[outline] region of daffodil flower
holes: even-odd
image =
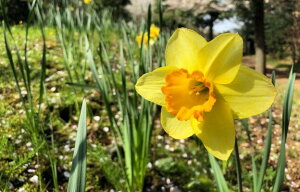
[[[160,28],[153,24],[150,26],[150,37],[155,39],[159,37],[160,32]]]
[[[241,65],[243,45],[243,41],[238,34],[230,33],[221,34],[208,43],[204,38],[197,33],[189,29],[181,28],[176,30],[167,43],[165,54],[165,60],[167,66],[158,68],[151,72],[145,74],[139,78],[135,86],[137,92],[145,99],[162,106],[161,113],[161,123],[164,130],[172,137],[176,139],[185,139],[195,134],[202,142],[209,153],[222,160],[227,160],[234,148],[235,138],[234,119],[241,119],[262,113],[270,107],[274,101],[276,94],[276,90],[268,78],[261,74],[245,66]]]
[[[49,31],[49,35],[52,36],[54,35],[54,32],[53,31]]]
[[[84,0],[82,1],[86,4],[88,4],[92,1],[90,0]]]
[[[136,37],[136,41],[138,44],[140,48],[142,44],[142,40],[143,40],[143,44],[147,44],[150,43],[148,44],[153,45],[155,41],[155,40],[150,37],[150,40],[148,40],[148,33],[144,33],[144,34],[145,35],[141,34]]]
[[[141,33],[137,36],[136,37],[136,41],[138,44],[140,48],[142,44],[142,38],[144,44],[148,44],[153,45],[159,36],[160,30],[160,28],[156,26],[153,23],[150,27],[150,36],[149,34],[150,39],[148,39],[148,32],[144,33],[144,37],[142,33]]]

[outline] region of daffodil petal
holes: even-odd
[[[165,75],[178,68],[171,66],[164,66],[166,67],[161,67],[154,70],[141,76],[138,80],[135,86],[136,91],[145,99],[150,101],[159,105],[165,105],[165,98],[161,90],[161,89],[165,84]]]
[[[242,59],[243,41],[241,37],[237,34],[231,33],[225,33],[218,36],[211,41],[204,47],[201,49],[200,54],[201,61],[199,66],[199,70],[203,72],[207,79],[216,83],[223,84],[227,84],[231,82],[235,77],[238,72]]]
[[[200,63],[199,54],[201,48],[207,44],[206,40],[196,32],[192,30],[184,28],[178,28],[173,34],[168,41],[165,53],[166,64],[169,65],[173,65],[179,68],[183,68],[189,70],[187,71],[191,72],[199,68]]]
[[[224,85],[216,85],[216,88],[218,91],[229,105],[234,112],[237,118],[246,118],[255,115],[259,114],[267,110],[273,103],[276,96],[277,92],[275,88],[269,79],[265,76],[257,72],[256,71],[245,66],[241,66],[237,76],[230,84]]]
[[[181,121],[177,119],[174,115],[166,111],[165,107],[162,107],[161,112],[161,123],[164,130],[172,137],[176,139],[184,139],[189,137],[193,135],[194,133],[193,129],[192,129],[190,121]]]
[[[234,122],[233,118],[232,113],[229,107],[226,103],[219,99],[216,102],[211,112],[205,113],[204,116],[204,121],[200,122],[195,119],[192,119],[191,122],[192,127],[196,136],[200,138],[208,152],[214,156],[222,160],[227,160],[229,157],[234,147],[235,139],[235,135]]]

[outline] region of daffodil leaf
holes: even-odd
[[[293,66],[292,68],[289,76],[288,85],[285,93],[284,100],[282,118],[282,136],[280,148],[280,153],[277,165],[276,174],[272,191],[275,192],[279,191],[282,185],[284,180],[286,161],[285,152],[286,154],[286,149],[285,144],[289,126],[291,112],[292,108],[292,104],[294,91],[295,77],[296,77],[294,72],[293,74]]]
[[[217,185],[219,192],[228,192],[229,190],[226,182],[220,167],[217,161],[214,156],[213,156],[210,154],[208,154],[210,163],[213,170],[213,172]]]
[[[86,170],[86,102],[87,101],[83,100],[80,117],[79,119],[77,136],[76,137],[75,148],[73,156],[72,167],[69,180],[68,187],[68,192],[84,192],[85,190]]]

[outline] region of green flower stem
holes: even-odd
[[[235,140],[235,148],[234,146],[235,158],[236,169],[237,175],[238,187],[238,191],[240,192],[244,191],[242,189],[242,174],[240,160],[239,156],[238,143],[236,138]]]

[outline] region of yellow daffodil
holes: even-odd
[[[84,0],[82,1],[86,4],[88,4],[92,1],[90,0]]]
[[[150,45],[153,45],[155,41],[155,40],[150,37],[150,42],[148,39],[148,33],[144,33],[144,37],[143,38],[143,34],[138,35],[136,38],[136,42],[138,43],[139,47],[141,47],[142,41],[143,39],[143,43],[146,44],[150,43]]]
[[[54,34],[54,32],[53,31],[49,31],[49,36],[53,36]]]
[[[160,28],[156,26],[153,23],[150,27],[150,34],[148,38],[148,32],[144,33],[144,38],[143,38],[143,34],[141,33],[136,37],[136,41],[138,44],[140,48],[142,43],[142,38],[144,44],[146,44],[150,43],[150,45],[153,45],[159,36],[160,30]],[[150,37],[150,40],[147,39]]]
[[[275,99],[276,94],[276,90],[268,78],[261,74],[245,66],[241,65],[243,45],[243,41],[239,35],[230,33],[221,34],[208,43],[204,38],[197,33],[189,29],[181,28],[176,30],[169,40],[166,48],[165,55],[166,66],[157,69],[140,77],[135,86],[136,90],[143,98],[162,106],[161,113],[161,123],[164,130],[172,137],[176,139],[185,139],[195,134],[203,143],[209,153],[222,160],[228,159],[234,147],[235,139],[234,119],[246,118],[263,112],[269,108]]]
[[[150,28],[150,36],[151,38],[155,38],[155,39],[159,37],[160,29],[160,28],[156,26],[153,24],[152,24]]]

